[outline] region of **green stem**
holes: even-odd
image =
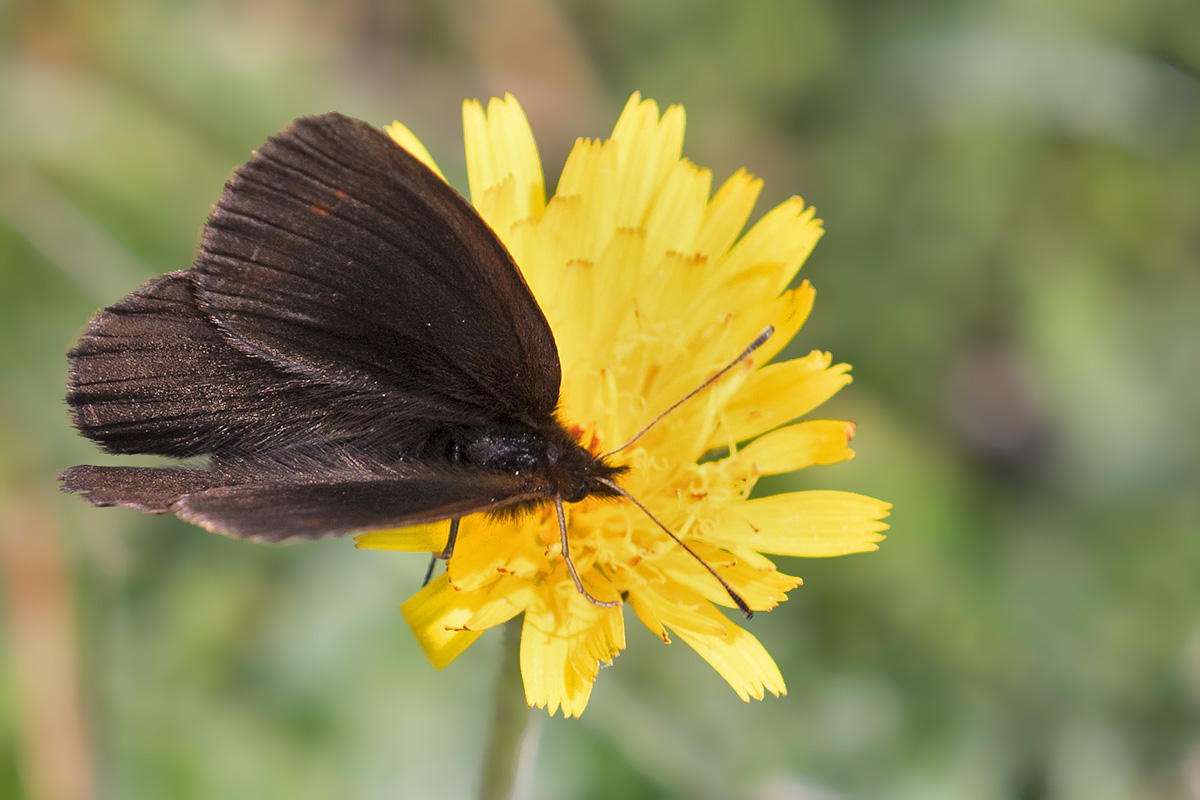
[[[529,769],[535,756],[540,725],[531,724],[536,718],[526,702],[520,668],[520,640],[523,621],[520,616],[506,623],[503,630],[502,661],[494,689],[493,721],[484,761],[480,800],[519,800],[518,794],[525,794],[527,780],[520,780]]]

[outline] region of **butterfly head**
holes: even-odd
[[[549,466],[549,478],[564,501],[574,503],[589,497],[615,497],[619,495],[610,487],[614,480],[629,470],[628,465],[615,465],[608,463],[604,457],[593,453],[575,442],[571,442],[569,446],[556,453],[552,450],[547,454],[557,457]]]

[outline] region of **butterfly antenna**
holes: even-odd
[[[621,446],[604,454],[601,458],[607,458],[628,448],[665,417],[685,402],[711,385],[748,357],[768,340],[775,332],[774,326],[767,326],[742,353],[720,370],[707,379],[658,415]]]
[[[581,581],[575,566],[569,554],[566,520],[561,495],[556,495],[554,500],[560,531],[561,546],[563,557],[569,572],[579,593],[594,605],[606,608],[613,608],[620,605],[620,601],[602,601],[598,599],[585,589]]]
[[[654,516],[638,499],[614,482],[600,477],[595,480],[616,492],[633,503],[651,520],[698,562],[719,582],[731,599],[742,612],[747,619],[751,619],[754,614],[746,602],[710,564],[683,541],[663,523]]]

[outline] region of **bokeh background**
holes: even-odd
[[[796,192],[816,205],[829,231],[802,273],[818,287],[817,307],[793,351],[821,348],[854,365],[856,381],[820,413],[858,422],[857,460],[791,477],[789,486],[856,490],[895,502],[891,535],[877,554],[783,564],[808,583],[750,626],[777,658],[791,690],[786,698],[746,705],[684,644],[667,647],[633,623],[628,650],[601,678],[582,720],[544,719],[532,798],[1064,798],[1200,798],[1200,84],[1200,6],[1192,0],[646,2],[642,0],[387,2],[5,0],[0,11],[0,798],[469,798],[477,784],[498,647],[490,635],[441,674],[431,670],[395,609],[419,584],[423,557],[356,551],[344,540],[270,550],[209,535],[174,520],[92,508],[55,490],[56,469],[105,459],[70,429],[62,400],[66,351],[90,315],[156,274],[189,266],[200,226],[230,170],[293,116],[336,109],[382,124],[401,118],[423,139],[456,185],[465,189],[459,101],[513,91],[529,113],[552,186],[574,137],[606,135],[631,91],[688,108],[686,154],[722,179],[743,165],[767,180],[760,212]]]

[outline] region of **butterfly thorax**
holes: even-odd
[[[577,443],[556,419],[535,427],[519,423],[498,425],[486,429],[446,431],[430,440],[427,446],[435,449],[451,463],[483,467],[517,475],[528,474],[530,478],[545,481],[567,502],[578,502],[590,496],[616,497],[616,493],[601,481],[611,481],[628,470],[628,466],[614,466]]]

